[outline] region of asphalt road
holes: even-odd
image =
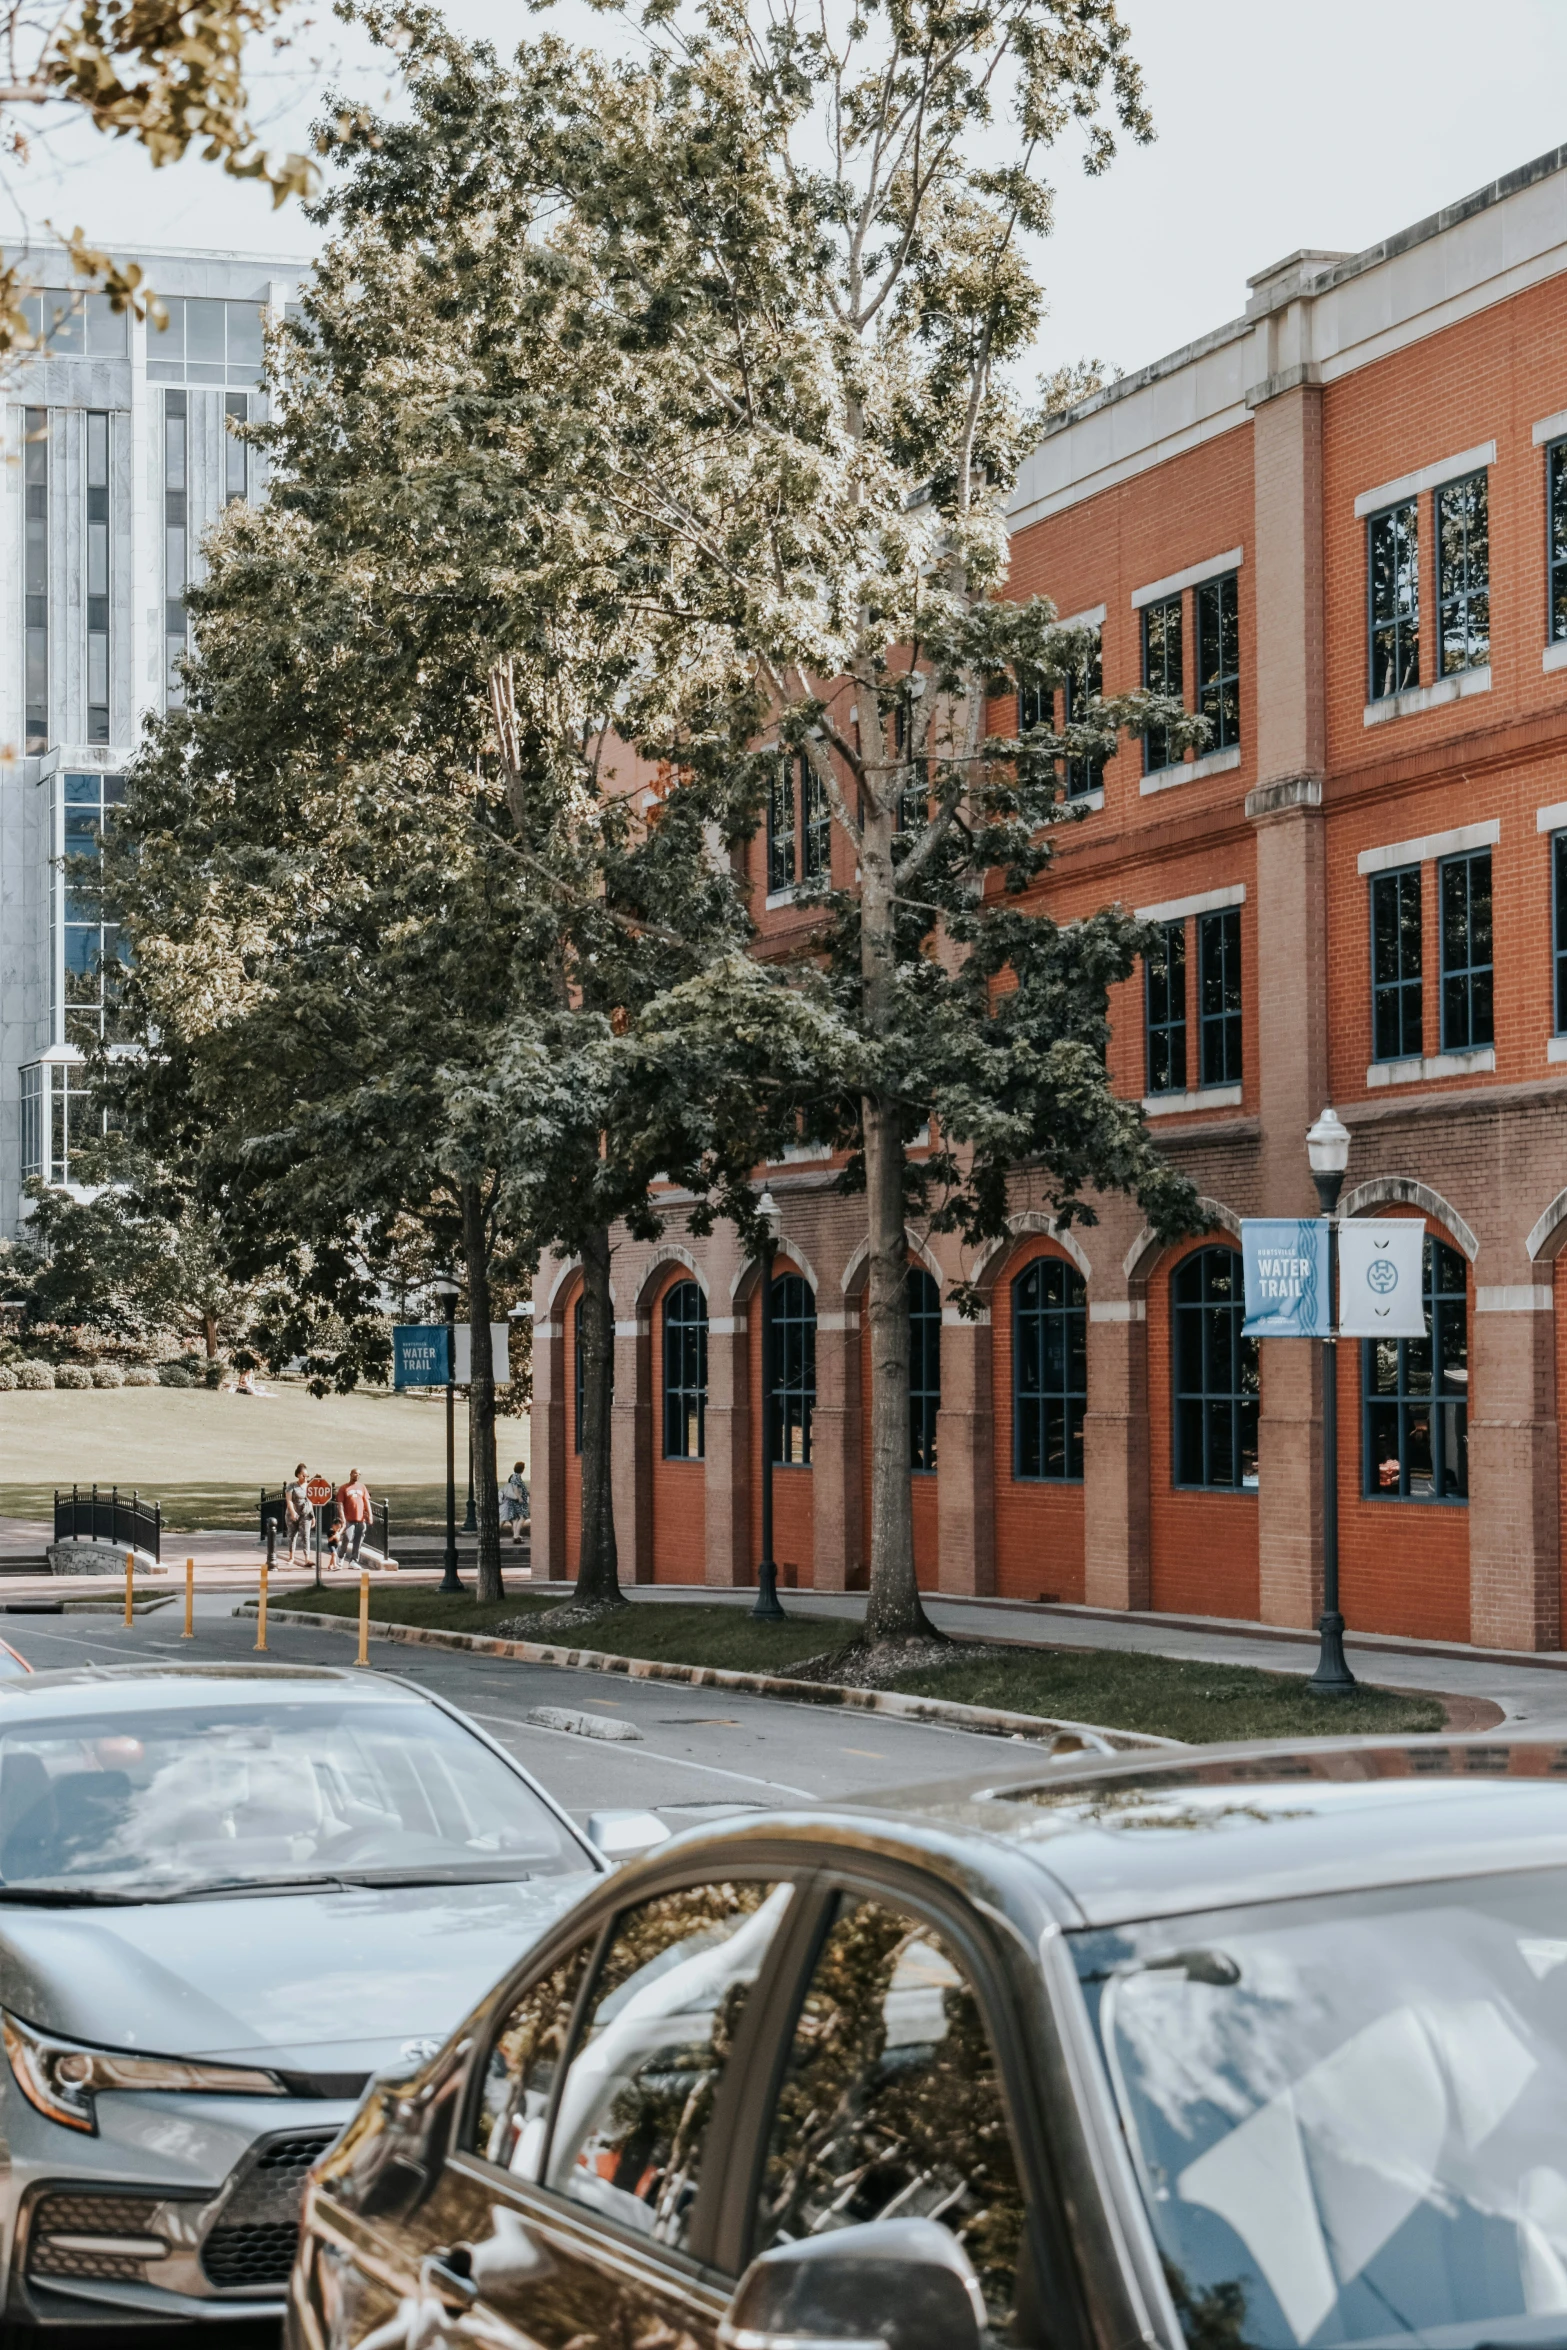
[[[740,1809],[813,1804],[1003,1765],[1014,1770],[1024,1750],[1015,1742],[875,1715],[834,1711],[672,1683],[609,1680],[603,1675],[371,1639],[372,1670],[429,1688],[474,1717],[577,1817],[605,1807],[654,1808],[674,1827]],[[38,1670],[139,1660],[253,1660],[256,1620],[233,1616],[231,1598],[198,1599],[195,1638],[182,1640],[179,1603],[139,1618],[129,1629],[110,1615],[0,1616],[0,1633]],[[269,1625],[269,1652],[276,1661],[351,1665],[355,1651],[351,1636],[276,1622]],[[529,1724],[532,1708],[564,1708],[636,1729],[637,1740],[613,1743]]]

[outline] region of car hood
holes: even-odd
[[[599,1877],[587,1871],[514,1883],[215,1897],[123,1908],[56,1910],[0,1909],[0,2003],[45,2031],[106,2047],[180,2055],[223,2057],[316,2072],[370,2072],[399,2062],[409,2039],[444,2038],[470,2008]]]

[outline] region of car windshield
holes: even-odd
[[[1567,2339],[1567,1873],[1550,1871],[1246,1909],[1072,1937],[1077,1966],[1171,2290],[1192,2350],[1425,2343],[1447,2350]]]
[[[8,1726],[0,1737],[0,1880],[10,1901],[32,1892],[153,1898],[222,1886],[328,1876],[354,1882],[495,1880],[587,1870],[591,1859],[522,1778],[482,1741],[434,1705],[408,1702],[240,1702],[216,1698],[198,1705]]]

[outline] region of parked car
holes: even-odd
[[[1084,1768],[1020,1760],[1015,1774],[690,1834],[587,1893],[427,2062],[373,2088],[340,2143],[310,2174],[286,2331],[289,2350],[622,2345],[970,2350],[987,2341],[1061,2350],[1444,2346],[1561,2344],[1567,2322],[1567,1744],[1490,1738],[1319,1743],[1132,1757]]]
[[[557,1806],[501,1748],[436,1697],[371,1673],[262,1664],[50,1671],[0,1683],[0,2129],[9,2157],[0,2174],[1,2334],[10,2326],[282,2314],[303,2176],[352,2114],[372,2074],[439,2048],[456,2019],[606,1867]]]
[[[6,1641],[0,1639],[0,1679],[7,1679],[29,1674],[34,1670],[22,1655]]]

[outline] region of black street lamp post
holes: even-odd
[[[443,1298],[447,1337],[446,1428],[446,1530],[443,1575],[439,1590],[444,1593],[461,1593],[464,1589],[457,1572],[455,1459],[455,1317],[458,1283],[448,1274],[437,1277],[433,1288]]]
[[[1323,1412],[1323,1583],[1318,1666],[1306,1685],[1318,1694],[1343,1697],[1358,1686],[1343,1651],[1344,1620],[1339,1605],[1337,1434],[1337,1284],[1338,1240],[1337,1205],[1344,1181],[1350,1143],[1350,1134],[1330,1105],[1307,1132],[1307,1147],[1312,1176],[1328,1231],[1328,1331],[1323,1340],[1322,1408]]]
[[[787,1620],[777,1595],[777,1568],[773,1553],[773,1470],[774,1466],[775,1384],[773,1305],[773,1265],[781,1228],[781,1215],[767,1188],[757,1206],[764,1233],[761,1249],[760,1303],[761,1321],[761,1451],[760,1474],[761,1512],[761,1556],[758,1567],[758,1594],[752,1617],[767,1620]]]

